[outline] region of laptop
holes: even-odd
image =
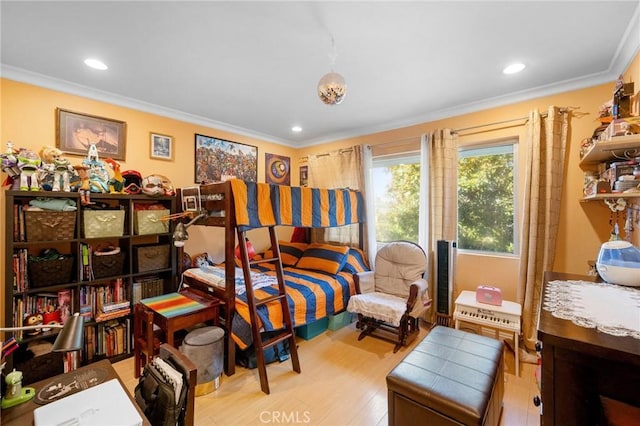
[[[76,393],[40,407],[34,410],[34,426],[115,426],[142,426],[142,419],[132,401],[117,379],[113,379],[101,384]]]

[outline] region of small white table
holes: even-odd
[[[455,302],[455,309],[453,317],[455,321],[455,328],[459,329],[460,322],[464,322],[476,324],[494,329],[497,339],[499,331],[505,331],[513,333],[514,337],[515,353],[515,375],[519,377],[519,337],[521,325],[521,317],[522,309],[520,304],[508,301],[502,301],[502,306],[497,306],[476,301],[476,295],[474,291],[462,291]]]

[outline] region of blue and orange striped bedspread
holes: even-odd
[[[284,267],[284,275],[286,290],[293,327],[297,327],[311,323],[345,309],[351,295],[355,294],[355,287],[352,274],[347,272],[340,272],[335,275],[290,267]],[[233,320],[232,337],[241,349],[248,347],[252,341],[249,312],[246,294],[236,296],[236,315]],[[258,307],[258,314],[261,331],[270,331],[284,328],[282,313],[278,300]],[[255,290],[254,295],[258,300],[277,294],[278,290],[276,285]],[[269,267],[258,267],[253,270],[275,275],[273,264]]]

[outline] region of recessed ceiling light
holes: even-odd
[[[85,59],[84,63],[88,66],[95,69],[100,70],[107,70],[108,68],[106,64],[99,60],[98,59],[88,58],[89,59]]]
[[[512,74],[517,73],[521,71],[525,68],[525,65],[521,63],[515,63],[508,65],[503,71],[504,74]]]
[[[300,132],[302,131],[302,127],[298,126],[293,126],[291,129],[291,131],[296,132]]]

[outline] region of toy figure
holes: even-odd
[[[89,175],[89,167],[82,165],[75,165],[74,168],[79,176],[81,181],[80,185],[77,190],[80,195],[80,200],[82,205],[86,206],[87,205],[93,204],[90,200],[91,185]]]
[[[109,193],[125,193],[124,188],[124,179],[121,173],[120,168],[120,164],[116,161],[108,157],[105,161],[110,167],[111,172],[109,182]]]
[[[35,314],[31,314],[26,317],[24,324],[26,326],[30,326],[41,325],[43,322],[43,316],[40,312]],[[29,330],[25,333],[28,334],[33,335],[38,334],[43,330],[39,328],[37,329]]]
[[[22,191],[39,191],[38,172],[41,165],[41,158],[34,152],[24,148],[20,150],[17,158],[18,160],[18,166],[20,170],[20,184],[19,189]]]
[[[108,183],[109,179],[109,175],[104,162],[99,159],[97,147],[92,143],[89,148],[87,157],[83,160],[82,164],[88,167],[89,171],[89,179],[91,192],[101,193],[105,193],[109,192],[109,188]]]
[[[15,190],[19,189],[19,183],[20,169],[18,166],[18,162],[17,155],[18,151],[13,148],[13,144],[9,141],[7,144],[7,148],[5,152],[1,154],[2,162],[2,171],[7,174],[7,178],[3,184],[3,186],[7,186],[11,185],[10,189]]]
[[[70,192],[70,176],[75,172],[68,159],[63,158],[63,152],[57,148],[53,147],[44,147],[41,152],[41,156],[44,160],[43,165],[44,170],[53,175],[53,182],[52,191],[60,191],[62,185],[62,190],[66,192]]]

